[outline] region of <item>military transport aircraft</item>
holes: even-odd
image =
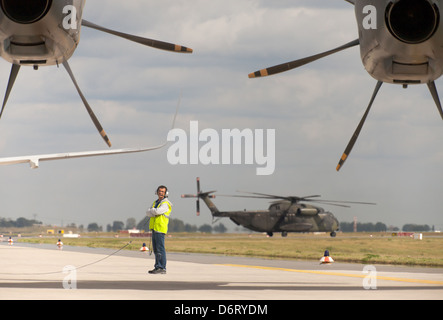
[[[334,49],[308,57],[267,68],[249,74],[249,78],[263,77],[294,69],[343,50],[359,45],[363,64],[368,73],[378,81],[367,109],[336,167],[338,172],[349,155],[358,137],[377,94],[383,82],[402,85],[406,88],[413,84],[427,84],[440,114],[443,120],[443,109],[436,89],[435,82],[443,73],[443,20],[441,14],[443,7],[443,0],[345,0],[348,2],[354,4],[359,34],[359,38]]]
[[[332,213],[324,210],[323,208],[303,203],[306,202],[315,202],[344,207],[350,207],[344,203],[351,204],[367,204],[374,205],[374,203],[312,199],[320,197],[319,195],[315,195],[302,197],[292,196],[283,196],[244,192],[250,195],[233,195],[228,197],[256,198],[260,199],[279,200],[273,202],[267,210],[248,211],[244,210],[238,211],[219,211],[210,198],[215,198],[214,191],[204,192],[200,190],[200,179],[197,177],[197,194],[183,194],[181,198],[197,198],[196,204],[197,208],[197,215],[200,215],[200,208],[199,199],[202,199],[208,207],[211,213],[214,218],[223,217],[228,217],[235,223],[256,232],[266,232],[270,237],[275,232],[280,232],[284,238],[288,232],[330,232],[331,237],[336,237],[336,232],[339,228],[339,222]]]
[[[99,26],[82,18],[84,7],[86,0],[0,0],[0,56],[12,64],[9,81],[0,114],[0,119],[2,115],[21,66],[32,66],[36,71],[40,66],[63,65],[68,73],[94,124],[104,140],[111,148],[111,143],[108,137],[80,89],[69,65],[68,61],[78,46],[80,39],[80,30],[82,26],[94,29],[120,37],[138,43],[155,48],[175,52],[192,53],[192,49],[182,46],[151,39],[144,38],[116,31]]]

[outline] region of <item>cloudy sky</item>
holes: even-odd
[[[180,95],[181,104],[176,126],[189,134],[191,121],[198,121],[199,130],[210,128],[220,132],[225,129],[275,130],[275,172],[270,176],[256,176],[257,165],[171,165],[167,158],[168,148],[142,154],[43,162],[38,170],[32,170],[26,165],[0,167],[0,216],[15,219],[19,217],[34,218],[49,224],[88,224],[94,221],[104,226],[133,217],[138,221],[144,217],[146,208],[155,200],[154,191],[159,184],[168,185],[174,209],[172,216],[189,223],[199,225],[212,222],[209,211],[202,206],[202,216],[196,217],[194,200],[180,198],[180,194],[196,192],[195,178],[201,177],[202,188],[229,195],[241,190],[282,195],[302,196],[320,194],[325,199],[377,202],[377,206],[356,205],[349,209],[323,206],[336,215],[340,221],[380,222],[400,227],[407,223],[429,224],[441,229],[443,225],[443,146],[443,130],[442,121],[426,86],[411,86],[406,90],[399,86],[385,84],[381,89],[357,143],[341,172],[335,172],[336,165],[367,106],[376,83],[365,70],[361,62],[359,49],[355,47],[293,71],[261,79],[248,79],[248,72],[322,52],[356,39],[358,34],[352,5],[344,1],[303,0],[279,1],[247,0],[133,0],[124,2],[113,0],[94,0],[86,3],[83,17],[94,23],[133,34],[184,45],[195,49],[192,55],[176,54],[145,47],[90,29],[82,28],[80,45],[69,62],[80,86],[113,143],[113,148],[152,146],[165,141]],[[107,148],[93,125],[64,68],[46,67],[36,71],[31,68],[22,68],[0,123],[0,157],[48,153],[98,150]],[[220,198],[214,200],[220,210],[265,209],[268,205],[266,200]],[[0,88],[6,88],[11,65],[2,61]],[[441,79],[435,82],[442,93]],[[235,227],[231,221],[225,221],[225,225]]]

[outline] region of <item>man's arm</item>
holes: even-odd
[[[167,203],[165,202],[164,202],[157,208],[152,207],[147,210],[146,214],[148,217],[152,217],[164,214],[165,213],[169,210],[169,207]]]

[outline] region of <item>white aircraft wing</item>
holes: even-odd
[[[39,163],[43,161],[59,160],[85,157],[89,157],[110,155],[130,153],[144,152],[159,149],[166,145],[166,142],[165,144],[153,147],[145,148],[133,148],[110,150],[90,151],[52,154],[36,155],[24,156],[4,158],[0,158],[0,165],[9,165],[26,163],[30,164],[31,168],[35,169],[39,167]]]
[[[89,151],[83,152],[79,152],[61,153],[53,154],[35,155],[14,157],[4,158],[0,158],[0,166],[7,165],[12,165],[16,164],[29,163],[32,169],[35,169],[39,167],[39,163],[43,161],[59,160],[76,158],[89,157],[112,155],[118,154],[137,153],[150,151],[154,150],[159,149],[167,145],[168,141],[160,145],[152,147],[138,148],[132,148],[109,150]],[[175,123],[180,104],[180,100],[179,100],[173,120],[171,129],[175,128]]]

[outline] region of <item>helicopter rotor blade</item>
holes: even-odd
[[[441,103],[439,97],[436,87],[435,83],[436,82],[432,81],[427,84],[432,96],[434,100],[441,117],[442,117],[443,120],[443,111]]]
[[[201,192],[200,185],[200,179],[198,176],[196,180],[197,184],[197,193],[199,194]]]
[[[94,124],[102,137],[109,147],[111,147],[111,143],[106,133],[95,115],[90,106],[79,87],[70,67],[67,61],[64,61],[63,64],[76,88],[80,97],[82,100]]]
[[[165,42],[137,36],[128,34],[103,27],[83,19],[82,22],[82,26],[88,27],[93,29],[117,36],[140,44],[152,47],[158,49],[169,51],[183,53],[192,53],[193,49],[183,46],[169,43]]]
[[[326,203],[326,202],[331,204],[336,203],[340,204],[340,203],[357,204],[374,205],[376,205],[376,203],[368,202],[350,201],[338,200],[314,200],[312,201],[318,202],[322,202]]]
[[[4,99],[2,107],[0,111],[0,119],[2,115],[5,107],[9,98],[9,96],[11,92],[18,74],[20,69],[20,65],[16,64],[12,64],[10,75],[8,83],[7,88]]]
[[[292,196],[282,196],[274,195],[259,193],[243,191],[239,191],[237,192],[242,192],[247,194],[251,194],[251,196],[242,195],[238,195],[234,197],[254,198],[268,199],[272,200],[277,199],[291,201],[289,202],[296,203],[302,201],[312,201],[308,198],[315,197],[322,197],[319,195],[312,195],[304,197]]]
[[[345,204],[357,204],[376,205],[376,203],[363,202],[349,201],[336,200],[332,200],[310,199],[315,198],[322,197],[319,195],[313,195],[304,197],[290,196],[279,196],[256,193],[242,191],[242,192],[252,194],[252,195],[219,195],[217,196],[226,197],[251,198],[260,199],[264,199],[273,200],[277,199],[282,200],[286,200],[292,202],[292,203],[305,202],[321,203],[329,205],[349,208],[350,206]],[[259,194],[255,196],[254,194]]]
[[[197,198],[196,203],[196,212],[197,216],[200,216],[200,205],[199,198]]]
[[[308,57],[281,64],[251,73],[247,76],[250,78],[255,78],[268,76],[283,72],[285,72],[302,66],[320,59],[333,54],[352,47],[359,45],[360,41],[357,39],[344,45],[328,51]]]
[[[351,206],[345,204],[357,204],[372,205],[376,205],[376,203],[362,202],[347,201],[337,200],[313,200],[305,199],[307,200],[302,200],[304,201],[322,204],[324,204],[341,207],[350,208]]]
[[[260,193],[252,192],[237,190],[237,192],[246,193],[246,194],[255,195],[254,199],[255,198],[262,198],[275,199],[288,198],[286,197],[275,195]],[[246,197],[252,197],[250,196],[243,196]],[[240,197],[242,197],[241,194]]]
[[[351,139],[348,144],[336,168],[337,171],[339,171],[348,157],[354,145],[357,140],[360,133],[368,115],[376,96],[380,88],[383,83],[382,81],[378,81],[373,93],[372,97],[364,115],[361,120]]]

